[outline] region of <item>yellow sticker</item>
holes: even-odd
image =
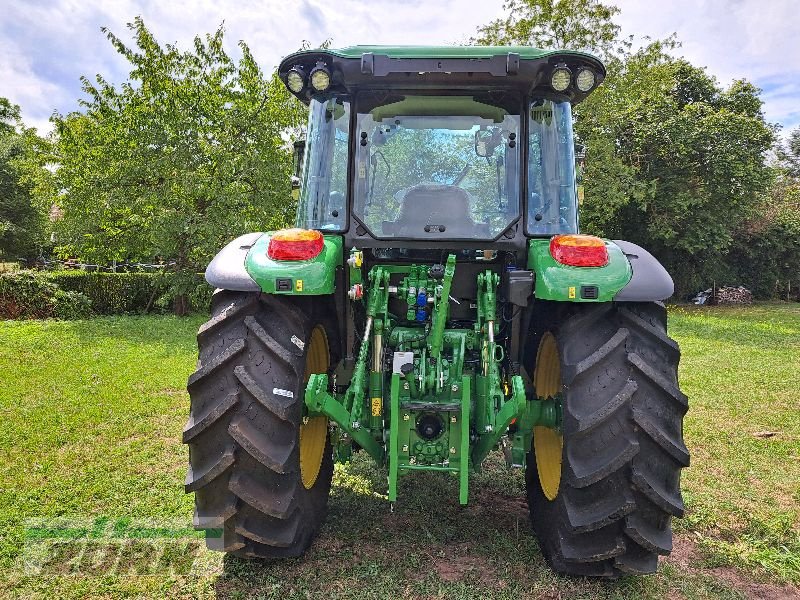
[[[371,410],[372,416],[380,416],[382,409],[382,401],[381,397],[371,398]]]
[[[298,279],[295,283],[295,289],[298,293],[303,291],[303,280]]]
[[[573,286],[568,288],[568,298],[571,299],[575,299],[576,297],[576,287]]]

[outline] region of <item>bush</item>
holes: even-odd
[[[75,291],[64,291],[56,285],[42,277],[29,272],[22,272],[10,274],[0,273],[0,318],[12,319],[43,318],[75,319],[88,317],[91,313],[91,301],[84,295]]]
[[[139,313],[149,310],[170,311],[175,297],[180,294],[187,295],[193,310],[208,311],[210,304],[210,298],[213,291],[201,274],[146,273],[140,272],[106,273],[102,272],[70,271],[40,272],[25,271],[11,274],[0,274],[0,318],[12,319],[25,318],[82,318],[92,313],[101,315]]]
[[[82,293],[91,300],[93,312],[104,315],[142,312],[167,292],[169,287],[168,278],[159,273],[128,272],[120,273],[112,273],[77,271],[54,271],[42,275],[62,289]]]

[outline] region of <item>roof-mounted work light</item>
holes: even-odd
[[[296,66],[289,70],[286,76],[286,82],[287,86],[292,92],[296,94],[301,92],[305,85],[305,74],[301,66]]]
[[[557,66],[553,71],[551,77],[551,85],[556,92],[565,92],[571,83],[571,72],[569,68],[562,64]]]
[[[330,88],[331,80],[330,72],[324,63],[319,62],[310,73],[310,79],[311,85],[317,92],[322,92]]]

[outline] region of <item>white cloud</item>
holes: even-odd
[[[736,79],[747,79],[764,90],[763,96],[765,113],[769,121],[782,123],[786,130],[800,125],[800,52],[797,47],[796,37],[799,20],[796,0],[675,0],[658,3],[635,0],[619,0],[615,3],[623,10],[617,19],[625,34],[663,38],[675,32],[683,46],[676,52],[685,57],[693,64],[705,67],[726,86]]]
[[[359,44],[445,44],[463,42],[480,26],[501,14],[503,0],[339,0],[335,3],[318,0],[117,0],[36,0],[6,3],[0,29],[0,94],[21,105],[26,123],[46,126],[47,117],[55,110],[64,113],[78,108],[77,99],[81,97],[79,76],[100,73],[117,82],[126,78],[127,67],[99,30],[104,25],[124,39],[131,39],[125,25],[139,14],[160,41],[187,46],[195,35],[212,32],[224,21],[228,48],[235,53],[237,40],[245,40],[266,72],[272,69],[287,54],[297,49],[303,39],[315,44],[330,38],[336,46]],[[663,37],[675,31],[684,44],[680,52],[693,63],[707,67],[725,85],[735,78],[745,78],[764,88],[765,111],[769,120],[782,122],[786,128],[800,125],[800,61],[794,38],[798,20],[792,0],[674,0],[658,3],[635,0],[616,0],[622,11],[618,20],[626,33]]]

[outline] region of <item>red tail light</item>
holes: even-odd
[[[313,259],[321,253],[324,245],[324,240],[322,235],[319,231],[295,228],[278,231],[272,235],[269,241],[267,255],[273,260],[296,261]]]
[[[550,254],[559,263],[570,266],[587,267],[599,267],[607,265],[609,261],[609,256],[604,241],[598,237],[586,235],[572,234],[568,235],[557,235],[552,238],[550,244]]]

